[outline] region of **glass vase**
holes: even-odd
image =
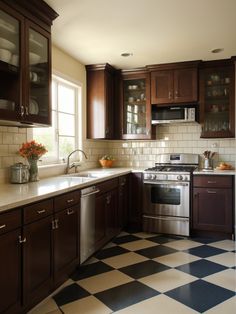
[[[29,157],[28,161],[29,165],[29,180],[30,182],[34,182],[39,181],[38,172],[38,159],[30,159]]]

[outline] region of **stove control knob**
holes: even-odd
[[[156,175],[154,173],[152,176],[152,180],[155,180],[156,179]]]
[[[177,180],[181,180],[179,181],[183,180],[183,176],[182,175],[178,175],[177,178]]]

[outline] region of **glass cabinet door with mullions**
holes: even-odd
[[[140,78],[128,78],[126,77],[123,81],[123,133],[122,137],[128,139],[147,139],[151,137],[150,114],[150,106],[149,83],[148,76],[146,77],[144,76]]]
[[[227,67],[206,69],[203,70],[202,77],[204,76],[203,86],[202,103],[202,132],[201,137],[233,137],[234,135],[234,90],[234,75],[231,66]]]
[[[0,112],[1,118],[12,120],[17,120],[17,111],[19,110],[20,94],[20,86],[19,82],[20,72],[20,34],[22,27],[22,21],[20,17],[14,15],[0,9],[0,74],[5,78],[1,80],[0,89]]]
[[[29,48],[28,55],[28,66],[29,92],[27,96],[26,104],[28,104],[26,111],[26,115],[28,115],[30,120],[33,121],[44,124],[50,123],[49,88],[50,72],[49,55],[49,39],[46,32],[44,33],[40,28],[40,31],[30,25],[29,24],[28,33],[28,44]]]

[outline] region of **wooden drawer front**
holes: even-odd
[[[19,209],[17,210],[8,212],[1,214],[0,215],[0,234],[2,234],[15,229],[21,226],[21,210]]]
[[[79,203],[80,201],[80,191],[78,190],[76,191],[71,192],[55,197],[55,205],[54,207],[56,212],[61,210],[64,209],[71,207],[74,205]]]
[[[98,185],[97,186],[97,187],[100,191],[100,193],[96,195],[98,195],[104,193],[113,189],[117,187],[118,187],[118,178],[114,178],[116,179],[112,179],[104,182]]]
[[[45,217],[53,213],[53,199],[48,199],[50,200],[41,201],[41,202],[30,205],[24,208],[24,224],[27,224]]]
[[[200,176],[194,175],[193,178],[193,186],[196,187],[200,187],[223,188],[232,188],[232,184],[233,180],[232,176],[213,175],[204,175]]]

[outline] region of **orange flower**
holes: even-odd
[[[19,150],[19,152],[20,156],[21,156],[28,159],[38,159],[47,152],[47,149],[43,145],[36,142],[34,141],[36,140],[32,140],[32,141],[24,143],[22,145]]]

